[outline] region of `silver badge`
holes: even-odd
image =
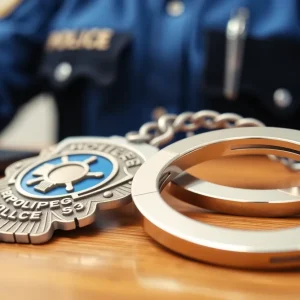
[[[70,138],[66,139],[53,148],[44,151],[36,158],[26,159],[13,164],[6,169],[6,177],[0,180],[0,240],[7,242],[30,243],[43,243],[50,239],[55,229],[69,230],[88,225],[94,221],[97,207],[101,209],[112,209],[131,202],[131,182],[135,173],[145,160],[157,151],[155,147],[145,144],[137,144],[133,145],[120,137],[112,137],[110,138]]]

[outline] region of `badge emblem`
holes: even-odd
[[[129,203],[131,199],[131,182],[135,173],[147,157],[155,153],[158,149],[147,144],[133,145],[120,137],[113,137],[109,138],[67,138],[52,149],[42,151],[39,157],[22,160],[9,166],[6,171],[6,177],[0,180],[0,240],[7,242],[32,243],[43,243],[50,239],[55,229],[69,230],[88,225],[94,221],[96,209],[111,209]]]

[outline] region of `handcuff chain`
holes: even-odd
[[[177,133],[184,132],[192,134],[197,130],[201,128],[208,129],[216,129],[240,127],[259,126],[265,126],[263,123],[255,119],[249,118],[244,118],[238,114],[230,113],[225,113],[221,114],[215,111],[209,110],[203,110],[195,113],[189,112],[185,112],[178,115],[172,114],[166,114],[160,117],[157,122],[148,122],[141,126],[138,132],[130,132],[125,136],[130,142],[139,143],[145,142],[155,146],[160,147],[172,141]]]
[[[166,114],[161,116],[157,121],[148,122],[141,126],[138,132],[129,132],[126,136],[127,140],[134,143],[147,143],[156,147],[160,147],[172,141],[177,133],[184,132],[189,136],[193,135],[195,131],[201,128],[210,130],[217,129],[244,127],[263,127],[266,125],[259,120],[252,118],[246,118],[234,113],[221,113],[211,110],[202,110],[197,112],[184,112],[178,115],[174,114]],[[274,161],[278,160],[286,166],[293,170],[296,170],[300,167],[297,167],[293,160],[283,158],[272,155],[267,156]]]

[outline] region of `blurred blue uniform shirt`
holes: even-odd
[[[211,29],[224,31],[231,13],[241,7],[248,7],[251,14],[249,32],[250,36],[261,38],[277,36],[299,37],[299,12],[298,1],[267,0],[263,1],[221,0],[184,0],[184,13],[177,16],[168,15],[166,7],[170,1],[155,0],[27,0],[22,2],[16,10],[0,21],[0,128],[4,127],[11,119],[19,106],[41,91],[45,90],[53,93],[56,97],[59,107],[66,112],[60,115],[61,137],[72,134],[101,135],[124,134],[131,130],[136,130],[145,122],[151,120],[151,114],[156,107],[162,106],[169,112],[193,111],[203,109],[203,98],[201,94],[201,88],[205,56],[204,31]],[[93,52],[93,60],[89,59],[89,50],[79,53],[83,58],[76,56],[76,50],[70,51],[58,50],[53,59],[54,51],[47,53],[45,46],[51,33],[67,30],[75,31],[94,29],[112,29],[118,38],[114,49]],[[71,64],[73,76],[65,82],[56,82],[55,71],[58,65],[65,62]],[[43,76],[39,73],[42,68]]]

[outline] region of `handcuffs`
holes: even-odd
[[[232,230],[209,225],[189,218],[174,210],[165,202],[160,193],[164,186],[193,165],[223,156],[270,154],[284,156],[295,160],[299,159],[300,151],[300,137],[298,131],[289,129],[261,127],[255,128],[239,128],[219,130],[198,135],[180,141],[168,146],[149,159],[138,171],[133,181],[132,188],[132,195],[134,203],[144,217],[144,229],[150,236],[163,245],[174,251],[186,256],[219,265],[244,268],[286,268],[300,266],[300,227],[270,231]],[[192,191],[187,191],[185,195],[195,197],[180,199],[200,206],[225,212],[233,211],[243,215],[247,210],[253,211],[247,215],[292,215],[300,212],[300,195],[294,195],[285,190],[249,190],[235,189],[204,183],[204,190],[200,185],[200,190],[204,195],[203,199]],[[186,178],[180,178],[177,183],[185,182]],[[186,187],[192,187],[188,183]],[[281,210],[277,214],[276,210]]]
[[[288,243],[279,243],[277,233],[237,231],[207,225],[191,220],[170,208],[160,196],[160,190],[169,180],[174,180],[173,191],[189,196],[181,200],[221,212],[246,215],[280,216],[296,214],[300,211],[297,198],[286,191],[259,191],[235,189],[203,182],[183,172],[187,167],[218,156],[246,153],[269,154],[267,150],[271,150],[272,154],[270,158],[283,154],[290,159],[297,159],[298,152],[296,135],[297,131],[262,127],[264,124],[254,119],[245,119],[235,114],[219,114],[213,111],[202,111],[195,113],[186,112],[179,115],[164,115],[156,122],[150,122],[143,125],[138,132],[132,132],[123,137],[114,136],[109,138],[89,137],[79,137],[67,138],[57,145],[42,151],[38,157],[27,159],[14,163],[6,169],[5,178],[0,180],[0,241],[24,243],[44,243],[50,239],[55,229],[69,230],[88,225],[94,221],[96,209],[112,209],[130,202],[132,192],[134,202],[144,217],[145,230],[156,240],[173,250],[190,257],[218,264],[250,268],[292,266],[299,265],[298,258],[297,239],[290,240],[297,229],[282,230]],[[219,130],[190,137],[167,147],[158,152],[158,147],[170,142],[178,131],[192,133],[200,128],[215,129],[248,126],[260,126],[256,128],[240,128]],[[246,140],[250,148],[230,149],[231,140],[234,146]],[[282,160],[287,166],[292,168],[290,161]],[[259,243],[260,237],[271,244]],[[215,193],[208,193],[212,188]],[[237,210],[237,206],[245,207]],[[201,158],[196,154],[201,152]]]

